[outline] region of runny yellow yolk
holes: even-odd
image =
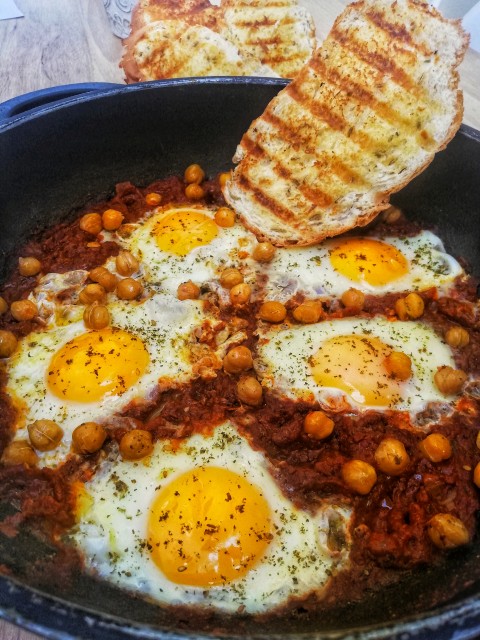
[[[157,222],[154,229],[154,234],[160,250],[180,256],[184,256],[197,247],[209,244],[217,235],[218,231],[218,227],[214,221],[206,215],[194,209],[183,209],[167,215]]]
[[[229,470],[216,467],[202,467],[188,471],[160,490],[152,506],[148,524],[148,542],[154,562],[172,582],[194,586],[208,587],[225,584],[246,574],[262,557],[273,536],[270,508],[260,491],[241,476]]]
[[[330,253],[330,261],[335,270],[354,282],[365,282],[373,286],[382,286],[398,279],[408,273],[408,262],[401,252],[395,247],[375,239],[363,238],[346,238]]]
[[[331,338],[323,343],[311,360],[312,374],[316,383],[323,387],[335,388],[345,392],[356,402],[363,405],[381,406],[385,407],[394,405],[399,401],[402,387],[401,383],[390,377],[385,366],[385,359],[393,350],[378,338],[362,335],[344,335]]]
[[[47,384],[50,390],[59,398],[84,403],[98,401],[106,395],[120,395],[136,383],[147,367],[149,360],[149,355],[142,341],[124,330],[109,327],[98,331],[92,331],[78,336],[67,343],[52,357],[46,376]]]

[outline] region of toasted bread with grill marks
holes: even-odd
[[[430,163],[435,153],[445,147],[462,122],[463,104],[457,69],[468,45],[468,38],[458,21],[444,19],[439,12],[420,0],[361,0],[348,6],[335,22],[329,35],[296,77],[267,107],[242,138],[233,161],[239,163],[225,189],[225,197],[244,222],[260,239],[269,240],[278,246],[312,244],[369,222],[387,206],[390,194],[399,190]]]

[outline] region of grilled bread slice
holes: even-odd
[[[361,0],[348,6],[335,22],[328,37],[293,81],[268,106],[243,137],[234,158],[239,163],[225,189],[225,197],[247,226],[261,239],[267,239],[278,246],[313,244],[357,226],[365,225],[388,206],[389,195],[399,190],[430,163],[435,153],[445,147],[460,125],[463,111],[457,68],[468,45],[468,38],[457,21],[446,20],[434,9],[420,0]]]

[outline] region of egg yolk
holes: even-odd
[[[47,386],[58,398],[85,403],[97,401],[108,395],[120,395],[136,383],[147,367],[149,360],[149,355],[142,341],[136,337],[121,329],[109,327],[98,331],[93,331],[80,335],[66,343],[52,358],[46,374]]]
[[[331,338],[324,342],[310,361],[313,378],[320,386],[339,389],[343,391],[359,404],[385,407],[393,405],[401,399],[401,383],[390,377],[385,366],[385,359],[393,350],[377,338],[364,335],[344,335]]]
[[[373,286],[383,286],[404,276],[408,271],[408,262],[401,252],[395,247],[375,239],[351,237],[344,240],[330,253],[330,261],[335,270],[354,282],[365,282]]]
[[[185,209],[176,211],[167,215],[157,222],[155,226],[154,232],[157,244],[161,250],[179,256],[185,256],[196,247],[207,245],[217,236],[218,228],[214,220],[197,210],[193,209]]]
[[[215,467],[201,467],[185,473],[160,490],[151,509],[148,525],[148,542],[154,562],[172,582],[194,586],[209,587],[227,583],[246,574],[261,558],[273,536],[270,507],[260,491],[241,476],[227,469]]]

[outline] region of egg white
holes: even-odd
[[[162,603],[207,607],[229,612],[263,613],[285,604],[287,600],[323,590],[334,572],[348,563],[348,544],[341,550],[330,551],[327,538],[330,525],[339,528],[349,541],[348,525],[351,513],[347,507],[327,502],[310,514],[294,506],[281,492],[271,476],[264,456],[251,448],[248,442],[238,434],[231,423],[225,422],[209,437],[197,434],[191,437],[176,450],[171,447],[169,441],[158,441],[149,461],[131,462],[116,459],[116,454],[103,462],[95,477],[85,485],[87,496],[83,498],[80,520],[72,536],[74,543],[83,551],[88,570],[117,585]],[[271,509],[275,534],[263,557],[246,575],[225,585],[207,588],[176,584],[167,579],[154,563],[147,548],[146,541],[149,512],[157,491],[186,471],[203,466],[223,467],[240,475],[261,490]]]
[[[313,325],[298,325],[277,329],[269,327],[261,329],[255,367],[262,379],[262,385],[272,389],[284,396],[295,399],[299,398],[309,401],[316,400],[331,408],[339,407],[338,399],[342,398],[349,406],[362,410],[371,408],[377,410],[392,409],[416,413],[424,409],[428,402],[453,402],[453,398],[442,395],[435,386],[433,379],[438,367],[445,365],[455,367],[451,350],[445,342],[427,325],[412,321],[389,321],[380,316],[370,318],[348,318],[321,322]],[[312,375],[309,360],[318,350],[324,341],[334,337],[345,335],[362,335],[378,338],[394,350],[403,352],[410,357],[412,364],[412,377],[402,385],[402,395],[399,401],[390,407],[372,407],[356,402],[354,398],[338,389],[319,386]]]
[[[59,446],[51,452],[38,452],[41,466],[54,466],[65,459],[71,445],[71,434],[78,425],[87,421],[103,421],[137,399],[148,398],[150,393],[155,390],[160,379],[164,385],[174,386],[192,378],[192,367],[188,357],[188,345],[192,331],[201,324],[204,317],[202,302],[189,300],[181,301],[169,295],[156,293],[142,302],[120,301],[110,303],[111,326],[125,330],[142,341],[149,354],[149,364],[140,379],[123,393],[106,395],[97,402],[75,402],[58,398],[48,387],[46,380],[47,372],[51,358],[65,343],[88,332],[82,319],[66,322],[63,316],[58,324],[53,313],[45,330],[31,333],[21,341],[15,355],[9,360],[7,370],[8,374],[7,391],[22,408],[17,426],[16,439],[28,438],[26,426],[34,420],[47,419],[57,422],[64,431],[64,436]],[[70,308],[76,310],[77,315],[83,311],[82,305]]]

